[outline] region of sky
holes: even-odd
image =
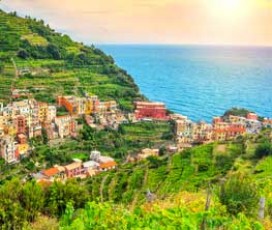
[[[4,0],[0,1],[0,8],[9,11],[16,11],[22,16],[27,15],[42,19],[57,31],[65,33],[69,35],[73,38],[88,44],[193,44],[226,45],[241,45],[272,46],[272,0]]]

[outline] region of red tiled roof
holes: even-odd
[[[100,168],[103,169],[109,168],[113,167],[117,165],[117,163],[113,161],[109,161],[111,162],[108,162],[100,164]]]
[[[46,170],[45,170],[42,172],[45,176],[50,177],[55,175],[59,173],[59,170],[56,168],[51,168]]]

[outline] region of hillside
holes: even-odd
[[[93,200],[99,199],[105,201],[112,201],[119,203],[131,204],[135,206],[146,202],[146,191],[149,190],[156,195],[157,199],[161,200],[184,191],[191,192],[197,192],[205,190],[211,182],[215,187],[220,185],[221,181],[226,179],[234,174],[243,174],[254,178],[254,180],[262,189],[267,188],[264,181],[269,182],[271,170],[268,165],[271,161],[271,156],[266,158],[259,158],[255,153],[258,146],[262,146],[262,140],[257,139],[247,138],[236,142],[216,143],[194,147],[177,154],[163,156],[159,158],[150,157],[145,161],[122,165],[115,171],[108,172],[87,180],[87,186]]]
[[[272,194],[271,189],[272,137],[270,128],[263,128],[260,134],[249,134],[237,137],[230,141],[224,141],[195,146],[182,152],[172,153],[166,151],[166,146],[174,144],[174,129],[172,121],[152,121],[120,124],[119,129],[97,129],[89,127],[80,116],[77,120],[81,127],[77,137],[48,142],[44,136],[30,139],[30,143],[33,148],[29,157],[22,159],[20,163],[9,165],[0,159],[0,229],[103,229],[184,229],[188,230],[205,229],[241,230],[248,229],[272,229]],[[20,18],[14,13],[8,14],[0,10],[0,99],[6,103],[10,102],[14,88],[31,93],[37,101],[54,102],[57,95],[72,95],[97,94],[102,100],[115,99],[123,110],[130,112],[133,108],[133,101],[144,98],[130,76],[116,65],[112,58],[93,46],[89,47],[71,40],[68,36],[57,33],[43,22],[28,18]],[[118,166],[86,178],[76,177],[63,180],[54,176],[52,181],[46,180],[35,181],[34,175],[57,164],[61,166],[73,162],[74,157],[85,161],[90,159],[90,151],[97,149],[116,160]],[[138,154],[144,148],[158,148],[159,156],[150,156],[145,159],[129,162],[128,156]],[[262,196],[266,199],[263,217],[257,215],[260,208],[259,201]],[[235,108],[230,114],[238,113]],[[246,112],[238,110],[239,114]]]
[[[65,183],[55,182],[51,185],[46,183],[37,185],[33,180],[22,183],[15,178],[0,185],[0,211],[0,223],[4,226],[29,226],[30,221],[32,229],[45,229],[49,227],[53,229],[110,229],[193,229],[220,229],[229,230],[236,229],[240,230],[247,229],[271,229],[272,225],[271,218],[271,165],[272,148],[270,144],[270,156],[259,158],[256,154],[258,149],[263,148],[262,139],[265,135],[252,136],[236,142],[203,145],[168,157],[152,158],[136,163],[120,165],[116,170],[104,173],[86,180],[70,180]],[[260,197],[266,197],[265,218],[261,221],[257,218],[258,214]],[[13,193],[6,192],[12,189]],[[149,189],[151,194],[146,193]],[[208,196],[210,201],[207,203]]]
[[[20,18],[14,13],[8,14],[0,10],[0,83],[1,87],[0,96],[0,100],[9,101],[11,94],[11,89],[27,90],[34,95],[35,99],[46,102],[54,102],[57,95],[61,94],[66,95],[75,95],[94,94],[103,100],[114,99],[118,102],[121,108],[125,110],[132,110],[132,101],[142,98],[136,85],[133,80],[127,73],[116,65],[112,57],[108,56],[98,49],[93,46],[89,47],[71,40],[67,35],[63,35],[54,31],[41,20],[32,19],[28,17],[24,18]]]

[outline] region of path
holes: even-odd
[[[101,202],[103,202],[103,195],[104,185],[108,177],[108,175],[107,175],[103,177],[100,188],[100,192]]]

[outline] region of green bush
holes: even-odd
[[[259,197],[258,190],[255,188],[257,187],[254,181],[248,177],[244,175],[240,174],[234,174],[222,185],[220,194],[219,195],[220,200],[222,204],[226,205],[227,209],[230,214],[236,215],[239,213],[245,213],[249,215],[252,215],[256,210],[259,201]]]
[[[267,142],[263,143],[262,143],[259,145],[258,146],[255,151],[255,156],[258,158],[262,158],[267,156],[272,155],[272,147],[271,143]]]

